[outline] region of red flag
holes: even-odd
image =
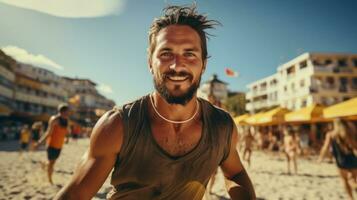
[[[227,76],[232,77],[237,77],[238,76],[238,72],[236,72],[233,70],[229,68],[225,68],[225,72]]]

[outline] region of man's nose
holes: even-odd
[[[180,70],[178,69],[185,66],[180,57],[181,56],[175,55],[172,61],[169,66],[170,69],[173,70]]]

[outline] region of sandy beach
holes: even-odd
[[[252,162],[251,167],[247,169],[255,187],[256,192],[258,199],[271,200],[285,199],[308,200],[317,200],[321,199],[332,200],[347,199],[346,195],[334,163],[325,163],[318,164],[314,160],[300,159],[298,162],[298,174],[289,176],[286,172],[286,164],[283,155],[259,152],[255,151],[252,156]],[[27,152],[20,155],[17,150],[18,146],[18,141],[0,141],[0,200],[17,199],[52,199],[56,193],[70,178],[77,163],[87,148],[89,139],[81,139],[76,142],[72,141],[65,145],[61,155],[55,167],[55,172],[53,178],[55,185],[50,185],[47,180],[46,174],[42,166],[41,162],[46,160],[46,152],[42,149],[35,152]],[[216,182],[211,195],[207,193],[206,200],[216,200],[229,199],[225,189],[223,175],[219,172],[216,176]],[[109,178],[93,199],[105,199],[106,194],[110,188]]]

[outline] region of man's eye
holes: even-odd
[[[186,57],[192,57],[196,55],[193,53],[188,52],[183,55]]]
[[[168,52],[165,52],[161,54],[161,57],[163,57],[167,58],[172,56],[172,53]]]

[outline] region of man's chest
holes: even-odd
[[[154,125],[152,128],[152,134],[155,141],[165,152],[171,156],[175,157],[182,156],[193,150],[199,143],[202,136],[202,128],[201,124],[199,124],[186,127],[164,126],[160,126]]]

